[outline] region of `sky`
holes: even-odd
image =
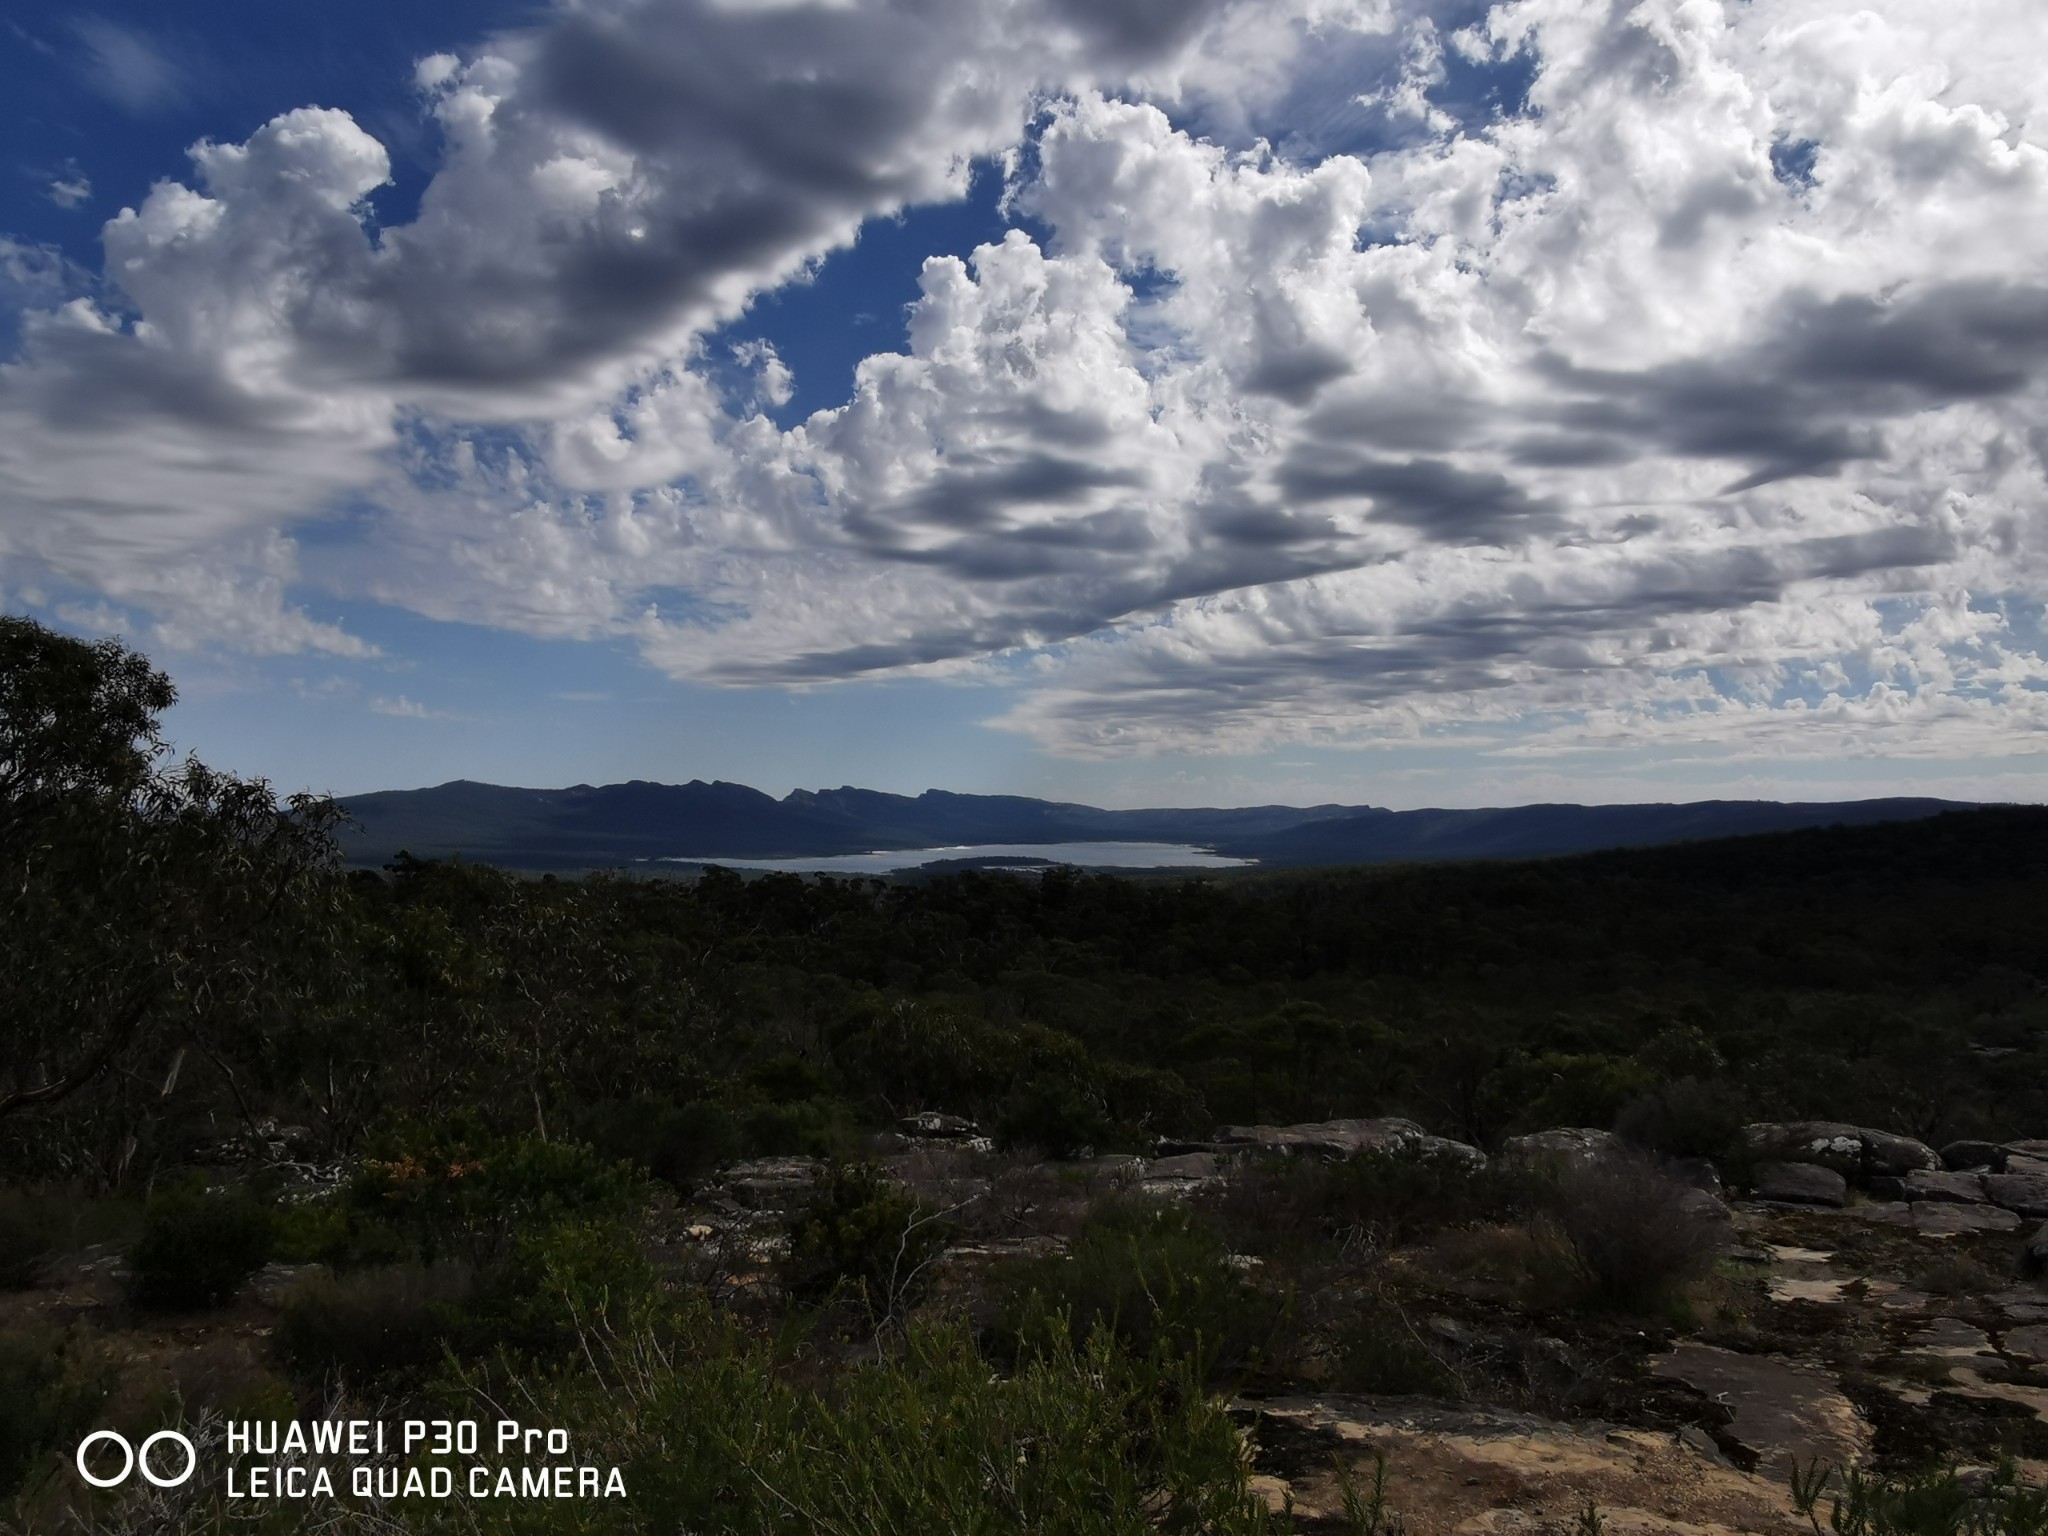
[[[1891,795],[2042,801],[2048,774],[2048,8],[2029,0],[475,0],[316,7],[255,0],[0,4],[0,608],[144,649],[180,686],[168,733],[215,765],[336,794],[466,779],[544,786],[640,779],[1023,793],[1106,805],[1362,802],[1398,806]]]

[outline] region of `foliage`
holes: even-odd
[[[697,1311],[665,1338],[643,1334],[592,1342],[601,1370],[565,1373],[537,1388],[535,1411],[549,1422],[574,1423],[593,1460],[621,1466],[633,1495],[630,1512],[577,1506],[543,1511],[514,1502],[482,1511],[486,1530],[693,1531],[708,1536],[811,1536],[815,1533],[959,1532],[966,1536],[1150,1536],[1154,1533],[1261,1536],[1275,1526],[1246,1486],[1245,1456],[1234,1426],[1183,1363],[1150,1361],[1100,1332],[1079,1345],[1058,1337],[1008,1375],[992,1375],[965,1331],[953,1326],[913,1326],[899,1356],[831,1373],[809,1390],[789,1382],[761,1344]]]
[[[1597,1305],[1642,1309],[1673,1303],[1678,1286],[1704,1272],[1725,1242],[1725,1219],[1717,1202],[1670,1177],[1645,1157],[1616,1155],[1569,1165],[1559,1175],[1553,1212],[1574,1260],[1587,1301]]]
[[[782,1269],[786,1291],[801,1304],[815,1305],[839,1295],[857,1299],[877,1318],[898,1319],[930,1289],[935,1262],[957,1229],[947,1213],[926,1208],[867,1164],[835,1164],[825,1167],[809,1199],[796,1211],[789,1225],[790,1251]]]
[[[1825,1536],[1818,1510],[1824,1497],[1828,1504],[1827,1530],[1835,1536],[2044,1536],[2048,1531],[2048,1489],[2020,1485],[2010,1462],[1997,1467],[1990,1478],[1976,1487],[1966,1484],[1953,1467],[1935,1467],[1909,1477],[1893,1479],[1853,1468],[1837,1471],[1816,1460],[1803,1468],[1795,1459],[1790,1470],[1794,1502],[1817,1536]]]
[[[24,1330],[0,1334],[0,1498],[17,1490],[36,1459],[47,1449],[71,1443],[87,1429],[109,1390],[110,1377],[103,1365],[82,1356],[73,1337],[55,1335],[45,1330]]]
[[[1193,1360],[1208,1380],[1224,1381],[1285,1357],[1290,1351],[1293,1297],[1262,1292],[1239,1271],[1214,1220],[1182,1207],[1141,1200],[1118,1200],[1095,1209],[1066,1254],[1011,1265],[1002,1273],[992,1347],[1029,1353],[1058,1336],[1077,1344],[1104,1330],[1136,1354]]]
[[[147,1307],[178,1311],[217,1305],[228,1298],[273,1255],[276,1238],[276,1217],[272,1207],[242,1187],[208,1188],[190,1183],[152,1199],[145,1211],[142,1232],[129,1256],[135,1301]]]
[[[359,1391],[373,1383],[411,1382],[439,1364],[461,1320],[460,1308],[474,1290],[474,1274],[464,1265],[448,1262],[437,1264],[401,1263],[336,1275],[320,1272],[301,1278],[286,1296],[272,1345],[281,1364],[302,1379],[318,1382],[337,1376]]]

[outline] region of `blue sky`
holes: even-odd
[[[960,0],[935,22],[906,0],[589,0],[572,7],[367,2],[343,9],[228,3],[0,9],[0,97],[9,116],[0,230],[0,603],[82,634],[123,633],[177,678],[179,744],[282,785],[347,793],[463,777],[540,785],[640,778],[1024,793],[1118,805],[1338,801],[1398,805],[1915,793],[2039,800],[2048,711],[2041,417],[2048,357],[2048,142],[2038,70],[2048,23],[2028,0],[1913,2],[1484,0]]]

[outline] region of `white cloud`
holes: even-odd
[[[73,169],[50,180],[45,193],[49,200],[61,208],[68,210],[78,208],[91,199],[92,188],[89,178]]]
[[[102,17],[86,16],[73,21],[72,29],[81,48],[80,69],[87,84],[101,96],[134,115],[146,115],[183,102],[192,91],[192,70],[175,47],[142,31]]]
[[[1001,673],[1021,690],[1004,724],[1079,756],[1452,737],[1533,754],[1647,742],[1725,744],[1760,753],[2010,754],[2041,741],[2048,435],[2048,144],[2040,128],[2048,14],[2031,1],[1504,0],[1487,11],[1408,2],[1084,6],[1077,0],[976,0],[936,12],[883,0],[819,7],[601,0],[416,72],[447,149],[413,223],[368,235],[363,202],[390,174],[384,149],[343,112],[302,108],[233,145],[197,145],[192,187],[168,181],[106,226],[108,296],[40,276],[20,358],[0,374],[0,559],[149,610],[178,642],[341,650],[355,642],[290,605],[292,582],[540,635],[628,637],[679,678],[805,683],[899,671]],[[867,358],[849,401],[784,432],[762,414],[793,397],[789,366],[764,342],[713,358],[702,336],[880,214],[961,192],[973,156],[1010,155],[1013,205],[1052,232],[926,263],[906,352]],[[347,501],[357,530],[304,570],[283,528]],[[1525,114],[1460,97],[1473,72],[1529,87]]]

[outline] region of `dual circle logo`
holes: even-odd
[[[196,1448],[188,1437],[174,1430],[160,1430],[146,1438],[138,1449],[118,1432],[104,1429],[88,1434],[77,1448],[75,1463],[80,1476],[95,1487],[109,1488],[121,1485],[138,1469],[148,1482],[160,1488],[178,1487],[190,1479],[196,1467]],[[98,1476],[88,1467],[88,1453],[102,1441],[117,1446],[124,1460],[120,1471],[112,1476]],[[184,1450],[184,1467],[174,1476],[161,1476],[150,1464],[151,1451],[162,1442],[172,1442]]]

